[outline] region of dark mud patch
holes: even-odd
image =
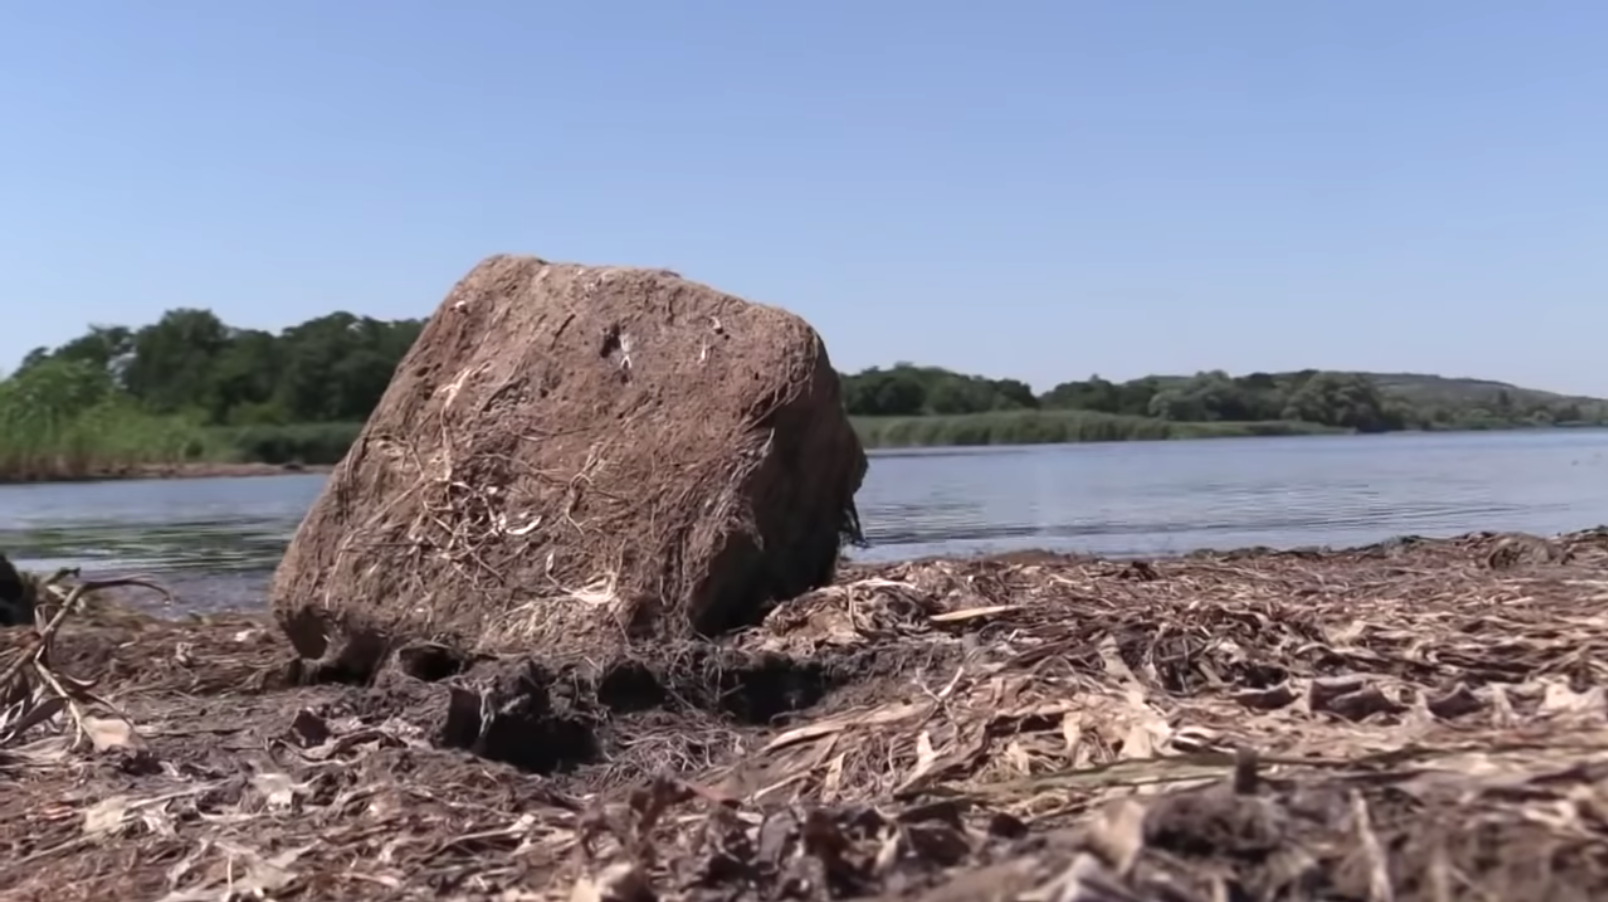
[[[394,665],[397,670],[414,679],[426,682],[437,682],[459,674],[471,668],[475,662],[473,658],[449,646],[434,644],[419,644],[400,649],[395,653]]]
[[[600,666],[583,663],[553,666],[532,658],[468,659],[438,647],[401,649],[368,689],[353,690],[316,713],[327,718],[356,717],[372,724],[400,718],[420,727],[430,743],[541,774],[574,773],[591,765],[643,773],[681,760],[707,765],[721,763],[708,738],[711,733],[774,729],[801,714],[850,705],[860,698],[883,698],[908,688],[912,669],[936,668],[932,645],[900,649],[894,646],[807,658],[706,647],[685,649],[664,659],[626,658]]]
[[[94,621],[58,634],[50,650],[50,664],[61,672],[94,684],[123,706],[148,740],[143,749],[164,761],[205,762],[249,750],[316,745],[316,737],[297,733],[311,719],[334,724],[323,732],[388,729],[403,723],[424,746],[507,764],[527,773],[565,776],[579,788],[622,783],[657,770],[723,766],[742,753],[743,738],[859,704],[919,693],[921,685],[937,686],[954,673],[964,650],[960,642],[907,641],[805,653],[770,651],[736,645],[689,644],[599,663],[465,655],[447,646],[420,643],[394,650],[370,678],[295,657],[273,625],[263,617],[231,616],[161,620],[140,612],[110,609]],[[28,629],[1,631],[24,638]]]

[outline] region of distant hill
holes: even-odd
[[[890,443],[927,443],[913,438],[912,418],[937,417],[921,427],[966,429],[966,440],[933,438],[931,442],[964,444],[1024,440],[1023,436],[1046,423],[1077,423],[1078,440],[1186,434],[1178,430],[1232,428],[1236,434],[1283,435],[1318,432],[1458,431],[1560,427],[1608,427],[1608,401],[1532,389],[1494,380],[1395,372],[1301,370],[1276,373],[1263,371],[1232,375],[1219,369],[1185,376],[1153,374],[1116,383],[1099,377],[1063,382],[1040,394],[1021,381],[960,373],[937,367],[902,364],[889,369],[871,368],[842,376],[845,408],[852,417],[888,419],[902,433]],[[1027,424],[1020,435],[987,432],[980,419],[956,420],[971,415],[1002,415],[1035,410],[1039,413],[1007,420]],[[1068,441],[1071,426],[1053,434],[1045,426],[1038,441]]]
[[[1428,374],[1363,372],[1359,374],[1374,382],[1381,390],[1418,404],[1439,405],[1471,405],[1492,403],[1505,391],[1512,402],[1521,406],[1535,403],[1554,404],[1570,402],[1592,404],[1601,403],[1603,399],[1586,396],[1567,395],[1543,390],[1523,387],[1499,381],[1464,377],[1448,377]]]
[[[1601,398],[1571,395],[1524,387],[1494,380],[1412,373],[1385,373],[1362,371],[1338,371],[1350,375],[1362,376],[1373,382],[1381,391],[1418,405],[1467,407],[1494,404],[1502,392],[1507,392],[1510,402],[1516,405],[1574,403],[1596,405],[1608,402]],[[1192,377],[1183,375],[1168,375],[1156,377],[1162,384],[1175,385],[1189,382]],[[1268,374],[1281,380],[1294,376],[1293,371]]]

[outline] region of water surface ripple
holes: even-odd
[[[1487,529],[1551,533],[1608,523],[1608,430],[1551,430],[1528,432],[1277,438],[877,452],[857,502],[872,548],[850,552],[856,559],[875,560],[1039,548],[1121,556],[1178,553],[1205,547],[1355,545],[1408,533],[1432,536]],[[0,487],[0,550],[35,570],[77,564],[89,572],[154,572],[183,595],[187,606],[239,609],[260,605],[268,576],[324,479],[320,474]]]

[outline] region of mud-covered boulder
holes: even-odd
[[[794,313],[736,298],[667,271],[552,263],[531,257],[497,256],[483,261],[453,288],[400,364],[378,407],[304,519],[274,578],[271,596],[276,617],[301,656],[356,673],[370,672],[390,647],[424,639],[466,652],[587,655],[650,639],[669,642],[756,622],[770,605],[831,581],[842,542],[860,537],[853,499],[868,465],[842,406],[839,383],[819,334]]]

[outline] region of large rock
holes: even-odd
[[[860,537],[853,499],[868,464],[841,404],[839,382],[821,339],[804,320],[781,309],[750,303],[664,271],[551,263],[531,257],[495,256],[475,267],[447,296],[401,363],[378,407],[302,522],[275,576],[271,595],[276,617],[300,655],[354,675],[370,674],[389,648],[419,639],[467,652],[591,655],[647,638],[671,642],[753,623],[775,602],[830,582],[843,540]]]

